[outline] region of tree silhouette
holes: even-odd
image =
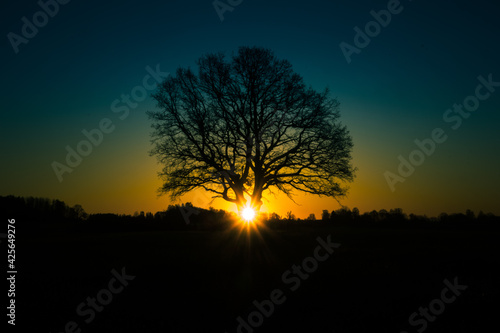
[[[351,164],[352,141],[348,131],[339,121],[339,102],[329,96],[328,90],[319,93],[305,86],[302,77],[295,73],[287,60],[279,60],[269,49],[241,47],[228,62],[223,54],[207,54],[198,60],[198,73],[182,68],[162,82],[153,96],[159,109],[147,113],[153,124],[151,155],[157,156],[164,169],[160,174],[164,182],[159,192],[175,198],[197,188],[202,188],[212,193],[214,198],[219,197],[236,204],[239,209],[249,204],[258,210],[262,204],[263,192],[274,189],[283,192],[291,198],[294,190],[338,199],[346,195],[347,188],[346,183],[353,180],[355,170]]]
[[[291,212],[293,211],[288,211],[286,214],[286,219],[289,220],[295,220],[295,215]]]

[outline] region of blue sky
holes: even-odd
[[[37,1],[22,1],[2,5],[0,24],[4,35],[1,54],[2,92],[3,99],[1,121],[2,139],[1,195],[41,196],[61,199],[71,205],[79,203],[89,212],[132,213],[137,210],[152,211],[164,209],[169,202],[167,197],[157,198],[155,192],[160,183],[155,174],[160,168],[153,157],[148,157],[150,124],[144,112],[155,107],[150,97],[143,101],[122,121],[111,109],[111,103],[142,83],[148,66],[172,73],[179,67],[196,67],[196,60],[207,52],[235,52],[239,46],[259,46],[272,49],[278,57],[289,60],[306,82],[319,91],[327,87],[341,103],[342,120],[350,129],[354,142],[354,164],[359,170],[348,197],[342,203],[362,210],[402,207],[407,212],[435,215],[442,211],[455,212],[471,208],[500,214],[498,203],[500,179],[499,136],[500,87],[455,131],[442,118],[445,111],[474,93],[480,75],[500,82],[498,5],[487,1],[400,1],[400,14],[393,14],[390,23],[347,63],[339,44],[343,42],[354,45],[355,27],[362,29],[373,19],[369,11],[387,10],[388,1],[243,1],[225,14],[222,22],[211,1],[72,1],[59,6],[59,11],[15,52],[8,37],[11,32],[21,36],[24,16],[30,21],[41,8]],[[388,185],[383,173],[397,171],[399,155],[408,156],[415,148],[414,140],[427,138],[435,127],[442,127],[449,136],[404,183],[397,183],[393,192]],[[60,182],[51,166],[53,161],[64,162],[67,145],[75,147],[84,137],[80,131],[94,129],[103,118],[109,118],[115,126],[80,164]],[[289,203],[298,216],[339,208],[335,200],[297,196],[300,206]],[[281,197],[270,197],[269,208],[283,214],[289,200]],[[226,207],[216,200],[212,205]],[[184,199],[193,201],[193,194]],[[198,200],[208,207],[206,200]]]

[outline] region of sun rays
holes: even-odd
[[[248,206],[242,210],[241,215],[242,219],[247,223],[253,223],[256,216],[256,211],[252,207]]]

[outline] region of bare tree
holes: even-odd
[[[159,193],[169,194],[175,198],[197,188],[202,188],[213,194],[237,205],[239,209],[248,204],[258,210],[262,204],[263,192],[274,189],[285,193],[291,198],[294,190],[336,198],[344,197],[347,190],[346,183],[353,180],[355,170],[351,164],[352,141],[348,131],[339,121],[339,102],[330,97],[328,90],[319,93],[305,86],[302,77],[295,73],[289,61],[277,59],[269,49],[242,47],[228,62],[223,54],[208,54],[198,60],[198,74],[189,69],[180,68],[163,82],[153,96],[157,103],[158,110],[147,112],[153,124],[151,155],[155,155],[164,167],[160,175],[164,181]]]

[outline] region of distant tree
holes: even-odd
[[[477,220],[482,222],[486,220],[487,216],[482,210],[480,211],[479,212],[477,218]]]
[[[439,222],[443,222],[444,223],[448,221],[448,214],[443,212],[444,213],[440,213],[438,217]]]
[[[375,222],[379,220],[379,215],[377,211],[376,210],[372,210],[369,214],[371,220]]]
[[[71,208],[74,212],[76,217],[76,219],[81,220],[85,220],[88,218],[88,214],[85,211],[81,205],[77,204]]]
[[[69,208],[63,201],[57,200],[53,200],[52,203],[52,211],[55,216],[67,217],[68,216]]]
[[[169,194],[174,199],[194,189],[201,188],[225,200],[236,204],[239,209],[249,204],[258,210],[261,206],[264,192],[272,188],[291,197],[294,190],[339,199],[347,194],[347,183],[353,180],[355,169],[351,164],[352,140],[346,127],[340,123],[339,102],[330,96],[327,90],[319,93],[305,85],[302,77],[295,73],[289,61],[277,59],[270,49],[243,47],[228,62],[222,54],[210,54],[199,58],[197,74],[190,69],[180,68],[163,82],[153,96],[157,102],[158,110],[147,112],[153,123],[152,140],[154,147],[151,151],[164,167],[160,175],[164,182],[159,192]]]
[[[389,216],[389,212],[385,209],[380,209],[378,213],[379,219],[382,220],[386,220]]]
[[[286,219],[289,220],[295,220],[295,215],[291,212],[293,211],[288,211],[286,214]]]
[[[335,213],[338,217],[344,220],[348,220],[352,219],[353,215],[351,211],[348,207],[343,207],[336,210]]]
[[[269,220],[276,221],[277,221],[281,220],[281,216],[274,212],[271,214],[270,215]]]
[[[312,213],[308,216],[307,220],[314,221],[316,220],[316,217],[314,213]]]
[[[404,210],[400,208],[390,209],[389,214],[390,218],[394,221],[399,221],[403,220],[407,218],[406,214],[402,211]]]
[[[322,213],[322,220],[325,221],[329,220],[330,218],[330,214],[328,210],[323,210]]]

